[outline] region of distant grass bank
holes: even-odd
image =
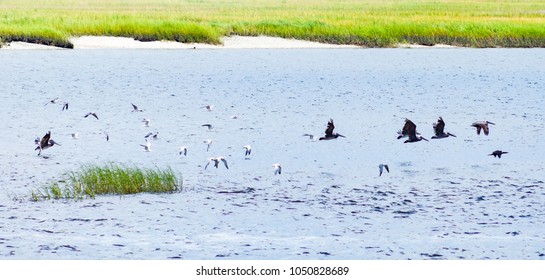
[[[387,0],[383,1],[363,0],[222,0],[41,0],[0,0],[0,42],[23,41],[70,48],[72,44],[68,40],[70,36],[98,35],[131,37],[142,41],[167,40],[189,43],[199,43],[220,44],[223,36],[237,35],[250,36],[264,35],[337,44],[351,44],[369,47],[387,47],[402,43],[410,43],[427,45],[442,44],[471,47],[545,47],[545,1],[469,0]]]
[[[123,195],[141,193],[169,193],[180,191],[182,187],[182,182],[170,168],[162,170],[158,169],[144,169],[136,167],[131,167],[112,163],[104,166],[90,165],[81,166],[80,170],[67,173],[61,180],[53,182],[37,190],[32,191],[31,200],[36,201],[47,199],[74,199],[93,198],[99,195]]]

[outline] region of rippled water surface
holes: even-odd
[[[479,259],[543,259],[545,255],[545,142],[542,136],[545,127],[545,49],[309,49],[305,50],[111,50],[0,51],[2,73],[0,79],[2,102],[0,144],[0,259]],[[29,201],[31,192],[85,164],[110,162],[173,169],[183,175],[184,191],[175,194],[110,196],[74,201]],[[429,139],[433,135],[432,125],[440,115],[446,121],[446,130],[458,137],[404,144],[395,138],[406,117],[416,123],[418,131]],[[334,119],[337,132],[347,136],[331,141],[312,142],[302,134],[322,135],[330,118]],[[37,156],[33,140],[49,131],[59,144]],[[470,123],[484,119],[494,122],[489,136],[477,135]],[[208,157],[225,156],[230,169],[205,167]],[[140,146],[148,132],[160,132],[149,153]],[[69,103],[69,109],[62,112],[60,104],[45,104],[54,97]],[[378,177],[378,163],[389,164],[390,172]],[[510,152],[499,159],[487,155],[497,149]],[[243,145],[253,145],[252,155],[245,159]],[[282,163],[282,175],[274,175],[273,163]],[[97,113],[99,120],[82,117],[91,110]],[[188,146],[187,156],[178,155],[179,146]],[[143,127],[142,118],[150,118],[152,127]],[[131,102],[145,111],[132,113]],[[214,140],[207,152],[205,138]],[[111,141],[106,141],[101,131],[107,131]],[[212,132],[200,125],[213,124]],[[71,133],[79,132],[79,139],[72,139]],[[214,104],[210,112],[201,107]]]

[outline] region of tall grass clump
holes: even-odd
[[[105,166],[89,165],[84,165],[77,171],[68,172],[62,179],[51,183],[39,189],[32,192],[31,199],[35,201],[46,199],[73,199],[94,198],[98,195],[126,195],[140,193],[172,193],[182,190],[182,182],[171,168],[161,169],[153,169],[122,165],[111,163]]]

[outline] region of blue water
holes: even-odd
[[[541,136],[544,127],[545,57],[544,49],[335,49],[271,50],[64,50],[0,51],[2,90],[0,172],[0,226],[8,249],[5,258],[135,258],[139,259],[194,258],[403,259],[445,258],[450,259],[540,259],[545,251],[542,226],[545,172],[545,142]],[[179,194],[126,196],[122,198],[103,197],[81,202],[29,202],[30,192],[87,163],[106,163],[111,161],[149,167],[171,167],[182,174],[186,191]],[[458,137],[407,144],[395,138],[407,117],[416,123],[418,131],[428,139],[433,135],[432,124],[441,115],[447,124],[445,129]],[[335,121],[335,131],[347,137],[330,141],[311,142],[302,134],[322,135],[330,118]],[[49,131],[60,145],[43,151],[43,157],[38,157],[33,140]],[[485,120],[494,122],[489,136],[477,135],[470,123]],[[230,168],[204,168],[209,157],[225,156]],[[158,140],[152,140],[152,152],[143,152],[144,134],[159,131]],[[99,228],[92,222],[74,223],[74,216],[91,216],[83,221],[96,221],[105,215],[110,222]],[[116,247],[109,239],[93,244],[112,231],[121,236]],[[378,177],[378,163],[389,164],[391,172]],[[61,105],[46,103],[54,97],[71,104],[64,112]],[[497,149],[510,152],[499,159],[487,155]],[[274,175],[273,163],[282,163],[283,175]],[[245,160],[243,145],[253,145],[252,155]],[[182,218],[186,223],[178,228],[163,227]],[[126,215],[128,205],[140,215],[138,219]],[[97,113],[99,120],[82,117],[91,110]],[[179,146],[188,146],[188,156],[178,155]],[[60,247],[69,234],[73,236],[69,247]],[[142,118],[151,118],[152,127],[143,127]],[[132,112],[131,102],[138,105],[145,112]],[[207,153],[205,139],[215,141]],[[214,124],[213,132],[201,126],[206,123]],[[108,132],[111,141],[106,141],[101,131]],[[211,113],[201,107],[214,104]],[[79,132],[79,139],[70,139],[73,132]],[[35,230],[42,226],[61,230]],[[30,232],[43,238],[25,237]],[[181,238],[168,239],[169,233]],[[78,250],[59,250],[74,247]]]

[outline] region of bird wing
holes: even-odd
[[[440,116],[436,124],[435,122],[433,126],[434,127],[435,135],[440,135],[444,133],[444,130],[445,124],[442,118]]]
[[[402,130],[402,134],[408,136],[410,140],[415,139],[416,139],[416,126],[411,120],[407,119],[405,120],[405,124]]]
[[[379,176],[381,176],[383,172],[383,166],[381,163],[379,166]]]
[[[330,119],[327,125],[327,127],[325,131],[326,136],[330,136],[333,135],[333,131],[335,127],[332,119]]]
[[[68,110],[69,104],[70,103],[64,103],[63,108],[62,106],[62,111],[67,110]]]
[[[45,147],[48,145],[50,138],[51,134],[50,131],[48,131],[41,140],[39,145],[41,149],[42,148]]]
[[[212,160],[213,159],[209,159],[208,163],[206,164],[204,169],[206,170],[208,166]]]
[[[132,106],[134,110],[138,110],[138,107],[135,105],[131,103]]]
[[[489,133],[489,128],[487,124],[483,125],[482,127],[485,135],[488,135]]]
[[[226,159],[222,158],[221,160],[224,164],[227,169],[229,169]]]
[[[389,174],[389,169],[388,165],[384,165],[384,167]]]

